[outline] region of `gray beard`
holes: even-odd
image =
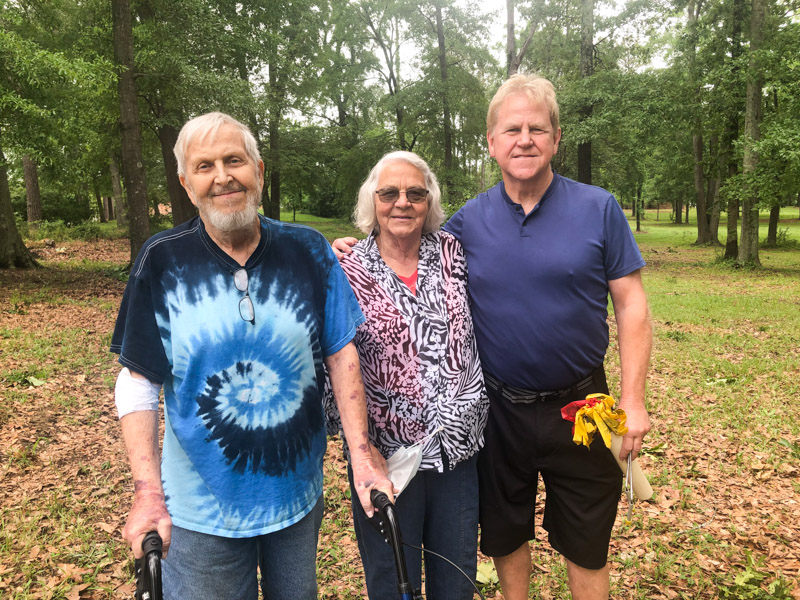
[[[242,209],[232,213],[226,213],[212,206],[211,202],[201,204],[198,208],[203,218],[210,226],[219,231],[228,234],[245,230],[253,227],[253,223],[258,219],[258,209],[260,202],[260,194],[258,190],[247,190],[247,205]]]

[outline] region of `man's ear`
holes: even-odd
[[[179,175],[179,179],[180,183],[185,190],[190,200],[194,206],[197,206],[197,201],[196,203],[195,197],[190,185],[188,184],[184,175]]]
[[[493,158],[495,157],[493,143],[494,137],[494,133],[493,131],[489,131],[487,130],[486,138],[490,156]]]

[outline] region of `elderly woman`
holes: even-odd
[[[451,235],[437,230],[444,219],[437,179],[422,159],[411,152],[392,152],[377,163],[361,187],[354,213],[355,224],[369,236],[355,245],[352,253],[342,257],[342,265],[367,319],[358,328],[355,339],[367,398],[370,440],[387,460],[400,449],[415,446],[422,451],[419,471],[396,499],[395,506],[404,542],[438,553],[458,564],[473,580],[476,572],[478,509],[476,454],[482,445],[488,407],[474,336],[467,294],[467,267],[460,243]],[[353,502],[353,517],[370,600],[385,600],[397,597],[397,583],[392,551],[369,522],[361,506]],[[473,598],[472,584],[446,561],[424,554],[426,595],[431,600],[464,600]],[[409,576],[416,589],[420,587],[423,557],[419,551],[405,548]]]

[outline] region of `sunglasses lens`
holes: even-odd
[[[239,305],[239,309],[241,318],[246,321],[250,322],[254,322],[254,307],[251,298],[248,296],[246,296],[240,300]]]
[[[379,190],[377,193],[381,201],[387,203],[395,202],[399,197],[399,190],[392,188],[386,188],[388,189]]]
[[[236,289],[243,292],[248,290],[248,275],[246,270],[242,268],[238,270],[234,273],[234,282]]]
[[[426,190],[416,189],[409,189],[406,193],[409,202],[414,203],[419,203],[425,200],[428,194]]]

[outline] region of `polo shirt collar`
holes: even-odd
[[[550,196],[552,196],[561,178],[554,169],[553,172],[553,177],[547,189],[540,200],[527,216],[532,215],[537,212]],[[504,181],[501,180],[500,185],[500,190],[501,196],[510,209],[515,212],[519,211],[521,214],[521,205],[518,204],[512,201],[509,195],[507,194]]]

